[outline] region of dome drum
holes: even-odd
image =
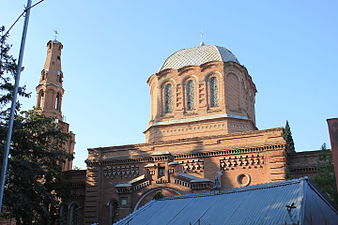
[[[148,79],[148,83],[151,88],[151,117],[148,129],[144,132],[146,137],[146,142],[152,142],[204,136],[226,134],[236,132],[241,132],[256,129],[255,123],[254,100],[256,89],[254,84],[245,67],[240,65],[236,57],[228,50],[224,48],[216,46],[200,46],[195,48],[181,50],[173,54],[164,62],[159,71]],[[208,132],[198,132],[208,127]],[[214,125],[207,125],[210,123]]]

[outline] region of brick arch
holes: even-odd
[[[164,196],[166,197],[170,197],[178,195],[181,195],[181,193],[177,190],[173,188],[163,187],[159,188],[155,188],[148,191],[143,194],[137,201],[133,210],[134,211],[136,210],[147,203],[148,202],[152,200],[154,194],[158,193],[157,192],[161,191]]]
[[[223,80],[223,74],[221,72],[214,70],[216,71],[212,71],[206,74],[205,75],[203,78],[203,80],[207,82],[212,76],[214,76],[218,78],[220,82]]]
[[[176,85],[176,81],[172,78],[167,78],[169,79],[165,79],[159,83],[159,88],[161,88],[162,89],[165,85],[169,83],[175,87]]]
[[[190,75],[186,75],[182,80],[181,78],[181,85],[184,85],[187,81],[191,79],[192,81],[193,79],[196,83],[196,85],[199,81],[198,77],[194,74],[188,74]]]

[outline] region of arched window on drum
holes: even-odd
[[[209,97],[210,107],[215,107],[219,105],[219,85],[217,77],[211,77],[209,80]]]
[[[173,102],[172,89],[172,85],[170,84],[166,84],[164,87],[164,94],[163,92],[164,98],[164,113],[171,113],[173,110]]]
[[[189,80],[186,84],[185,86],[186,94],[186,108],[188,111],[196,109],[195,108],[195,101],[194,97],[195,93],[195,89],[193,80]]]

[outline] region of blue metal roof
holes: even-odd
[[[231,224],[291,224],[338,224],[338,218],[337,211],[316,189],[306,178],[250,186],[242,188],[227,189],[219,192],[210,192],[191,194],[166,198],[159,200],[153,200],[125,218],[116,223],[118,225],[126,224],[131,225],[160,225],[165,224],[176,225],[204,225],[208,224],[212,225]],[[288,210],[287,206],[295,206],[292,209]]]

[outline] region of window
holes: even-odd
[[[58,110],[60,110],[60,94],[58,93],[56,97],[55,109]]]
[[[186,83],[185,87],[186,91],[186,104],[187,110],[193,110],[195,108],[194,103],[194,82],[191,80],[190,80]]]
[[[218,83],[218,79],[215,77],[211,77],[209,81],[210,98],[210,105],[211,107],[215,107],[219,105],[218,93],[219,91]]]
[[[121,205],[122,207],[126,207],[128,204],[128,199],[126,198],[122,198],[121,201]]]
[[[61,71],[57,71],[56,75],[57,75],[56,81],[61,82],[62,82],[62,75]]]
[[[163,167],[159,167],[158,170],[158,178],[165,176],[165,168]]]
[[[171,84],[167,84],[166,86],[165,84],[164,93],[164,113],[171,113],[172,111],[172,86]]]
[[[42,108],[44,104],[44,93],[42,90],[39,95],[37,107],[40,108]]]

